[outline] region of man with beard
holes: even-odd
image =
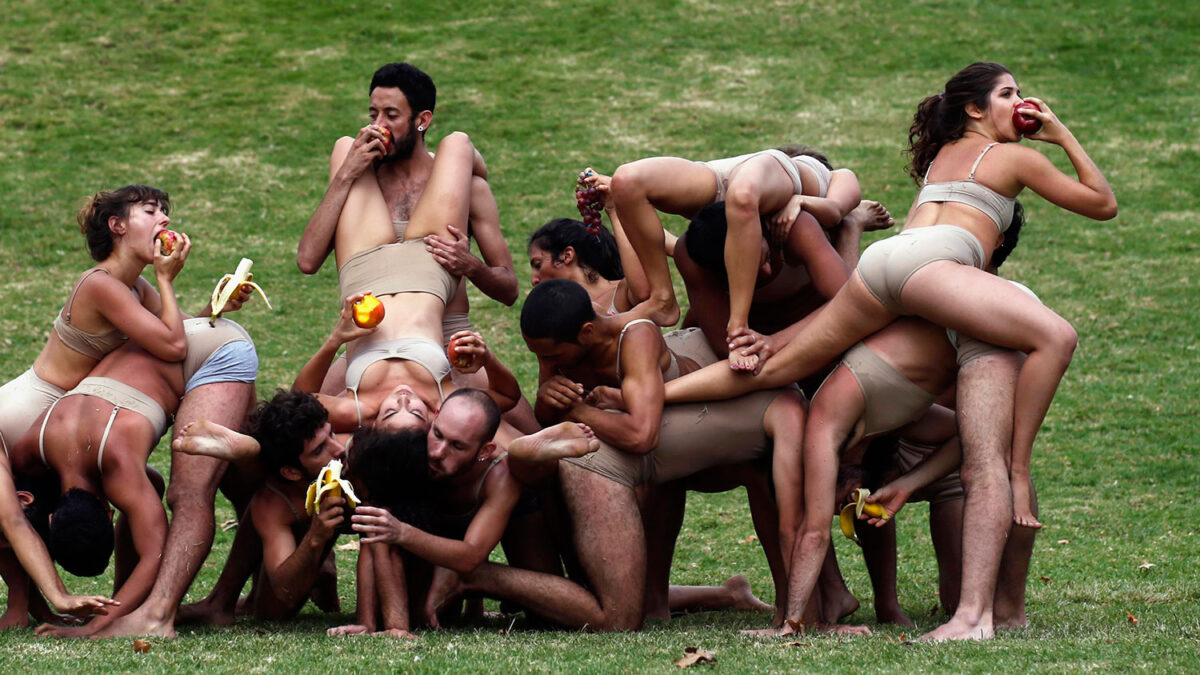
[[[338,248],[342,228],[353,228],[355,223],[340,223],[346,201],[355,180],[369,170],[374,171],[387,204],[398,241],[403,241],[411,213],[428,182],[434,159],[426,146],[425,135],[433,119],[437,91],[430,76],[408,63],[388,63],[375,72],[369,88],[369,124],[359,130],[342,165],[332,170],[326,194],[305,228],[298,247],[297,264],[305,274],[316,274],[331,251]],[[424,239],[427,249],[449,273],[462,278],[452,298],[446,304],[442,332],[446,340],[458,331],[471,329],[465,282],[468,278],[484,295],[511,306],[517,297],[517,285],[511,254],[501,232],[496,202],[484,175],[476,175],[472,180],[468,232],[450,227],[451,239],[432,234]],[[524,401],[504,417],[527,434],[537,429],[530,407]],[[340,360],[331,369],[322,392],[330,393],[344,390],[345,361]],[[455,384],[487,389],[486,376],[454,373]],[[476,240],[482,259],[470,253],[470,236]]]

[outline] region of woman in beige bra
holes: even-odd
[[[10,501],[3,510],[7,513],[20,513],[7,456],[8,444],[15,443],[44,410],[78,384],[104,356],[130,338],[158,358],[168,361],[182,361],[187,351],[182,314],[176,302],[172,282],[182,268],[191,247],[186,235],[169,255],[164,255],[155,237],[169,226],[169,199],[166,193],[150,186],[130,185],[111,192],[96,193],[79,212],[78,220],[92,256],[99,263],[77,279],[47,341],[32,368],[0,388],[0,442],[5,450],[0,456],[0,500]],[[69,596],[57,575],[38,575],[34,580],[58,612],[89,614],[112,602],[100,596]],[[153,264],[160,292],[139,276],[146,266]]]
[[[868,246],[850,280],[822,310],[796,331],[789,343],[766,363],[756,378],[712,367],[668,384],[667,401],[712,400],[794,381],[815,371],[900,315],[916,315],[962,334],[1028,354],[1017,381],[1010,472],[1015,523],[1039,528],[1032,512],[1029,463],[1033,442],[1078,341],[1073,327],[1064,319],[1005,280],[984,271],[1007,226],[1015,198],[1026,186],[1057,206],[1096,220],[1109,220],[1117,215],[1116,199],[1104,176],[1069,130],[1040,99],[1027,99],[1038,107],[1028,114],[1043,125],[1028,138],[1061,146],[1079,177],[1067,176],[1039,151],[1022,145],[1012,117],[1022,99],[1014,76],[1000,63],[974,63],[947,81],[945,91],[920,102],[909,135],[910,173],[923,186],[900,234]]]
[[[389,211],[374,172],[365,172],[354,182],[341,213],[333,241],[343,305],[337,328],[297,376],[292,388],[315,393],[321,391],[322,383],[342,344],[347,346],[346,390],[337,395],[318,394],[335,430],[348,431],[372,422],[392,429],[417,428],[427,431],[432,414],[455,387],[449,377],[451,365],[443,348],[443,314],[459,280],[438,263],[423,241],[429,233],[449,237],[449,225],[466,231],[472,175],[484,175],[483,161],[466,135],[456,132],[441,140],[429,180],[410,217],[404,240],[397,243]],[[460,352],[466,363],[459,369],[469,372],[486,369],[492,394],[504,411],[513,407],[521,394],[516,378],[495,358],[477,333],[461,332]],[[385,306],[384,320],[372,329],[359,328],[351,320],[353,303],[369,291]],[[335,146],[331,162],[333,172],[344,162],[356,139],[343,138]]]

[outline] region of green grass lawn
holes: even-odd
[[[631,3],[398,1],[378,3],[149,2],[119,3],[8,0],[0,30],[0,291],[9,309],[0,314],[0,379],[13,378],[32,363],[75,275],[90,264],[73,216],[87,194],[131,182],[153,183],[172,193],[175,224],[193,237],[193,253],[176,286],[187,308],[203,306],[215,280],[247,256],[277,309],[254,304],[235,318],[255,336],[261,358],[260,395],[287,384],[333,324],[337,290],[333,265],[308,278],[294,266],[295,244],[324,191],[331,143],[364,124],[368,78],[377,66],[392,60],[410,60],[433,75],[440,94],[431,141],[453,130],[467,130],[485,155],[523,291],[529,289],[524,238],[548,218],[574,214],[574,175],[588,164],[608,173],[624,161],[661,153],[706,160],[797,141],[816,145],[858,174],[865,192],[902,218],[915,195],[901,152],[914,105],[967,62],[996,59],[1012,68],[1025,94],[1043,97],[1079,138],[1114,186],[1122,214],[1097,224],[1025,195],[1029,223],[1005,275],[1026,283],[1079,330],[1081,344],[1037,444],[1033,463],[1046,525],[1035,552],[1029,586],[1030,627],[985,644],[907,645],[893,627],[865,639],[812,638],[797,648],[738,636],[737,629],[763,626],[766,618],[738,613],[693,615],[630,636],[531,631],[499,623],[464,632],[425,633],[417,643],[324,637],[324,628],[346,620],[307,609],[299,623],[280,625],[243,621],[231,629],[187,628],[176,641],[155,640],[149,654],[134,655],[129,639],[90,644],[35,638],[28,629],[0,634],[0,667],[54,671],[212,668],[227,671],[323,669],[465,671],[666,670],[688,645],[714,650],[721,670],[977,671],[1192,670],[1200,650],[1200,584],[1193,490],[1200,408],[1198,227],[1200,7],[1181,3],[908,1],[751,3],[690,1]],[[676,583],[717,583],[740,571],[769,599],[769,577],[756,544],[741,543],[752,531],[741,494],[692,497],[672,576]],[[935,566],[922,505],[901,517],[901,602],[923,631],[938,625]],[[518,312],[473,294],[473,321],[531,393],[537,371],[516,330]],[[851,620],[873,624],[869,584],[854,545],[838,541],[843,571],[864,606]],[[233,533],[221,534],[189,597],[202,597],[215,579]],[[353,604],[353,559],[342,554],[342,598]],[[109,581],[67,578],[68,586],[101,593]],[[1063,152],[1041,145],[1058,166],[1070,170]],[[165,470],[169,458],[160,448],[152,462]],[[233,517],[222,499],[218,520]]]

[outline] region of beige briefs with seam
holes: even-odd
[[[931,505],[965,497],[959,469],[956,470],[916,491],[909,498],[909,502],[928,501]],[[936,450],[936,446],[913,442],[900,437],[897,444],[896,457],[898,466],[903,473],[908,473],[922,461]]]
[[[704,162],[697,162],[712,171],[716,179],[716,196],[712,202],[724,201],[732,174],[740,165],[753,158],[762,155],[767,155],[775,159],[787,173],[793,184],[794,194],[803,194],[802,180],[799,171],[791,157],[781,151],[774,149],[770,149],[735,157],[712,160]]]
[[[432,294],[446,303],[453,296],[460,278],[452,275],[426,250],[423,238],[398,243],[385,244],[355,254],[339,268],[339,282],[342,301],[356,293],[369,291],[378,296],[409,292],[422,292]]]
[[[729,465],[757,459],[769,452],[771,443],[764,430],[763,418],[768,408],[782,390],[774,389],[749,394],[725,401],[673,404],[664,407],[657,449],[642,455],[621,451],[602,441],[600,450],[579,457],[562,460],[603,476],[628,487],[669,482],[717,466]]]
[[[866,248],[861,255],[857,270],[868,290],[891,312],[898,315],[906,315],[901,302],[902,290],[912,275],[930,263],[947,260],[982,269],[985,258],[982,246],[976,237],[967,230],[953,225],[940,224],[905,230],[893,236],[874,243]]]
[[[864,434],[870,436],[894,430],[920,418],[936,399],[935,395],[914,384],[863,343],[859,343],[845,353],[841,362],[856,379],[864,399]]]

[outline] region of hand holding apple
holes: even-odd
[[[373,294],[365,293],[362,298],[353,304],[353,316],[355,324],[362,328],[373,328],[378,325],[383,319],[385,315],[385,307]]]
[[[171,230],[163,230],[156,235],[156,240],[160,245],[160,249],[163,256],[168,256],[174,251],[176,247],[181,241],[181,237],[179,233]]]
[[[460,372],[469,373],[478,371],[483,366],[488,354],[488,349],[480,334],[473,331],[459,331],[453,335],[447,347],[447,354],[452,366]]]
[[[1012,117],[1015,130],[1022,136],[1029,136],[1036,133],[1042,128],[1042,124],[1041,120],[1026,114],[1022,111],[1032,111],[1041,112],[1037,105],[1029,101],[1023,101],[1015,106]]]
[[[372,125],[372,128],[376,130],[382,137],[383,149],[383,155],[386,156],[391,154],[394,149],[394,143],[392,135],[388,127],[380,125]]]

